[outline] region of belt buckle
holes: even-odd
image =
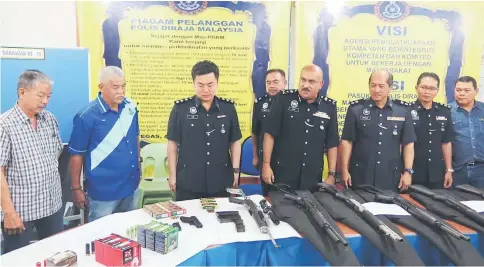
[[[475,163],[475,161],[470,161],[466,164],[469,165],[474,165]]]

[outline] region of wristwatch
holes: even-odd
[[[233,172],[237,174],[240,172],[240,168],[233,168]]]
[[[74,191],[77,190],[82,190],[82,188],[80,187],[72,187],[71,185],[70,189]]]
[[[453,173],[454,171],[454,169],[452,168],[448,169],[446,169],[446,172],[450,172]]]
[[[328,177],[330,175],[334,177],[336,177],[336,172],[334,171],[328,171]]]
[[[414,170],[411,168],[406,168],[405,167],[404,172],[407,172],[412,175],[414,174]]]

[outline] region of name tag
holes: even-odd
[[[387,117],[387,120],[392,121],[405,121],[405,117]]]
[[[445,121],[448,119],[446,117],[442,116],[436,116],[436,120],[439,121],[439,120],[441,121]]]
[[[187,115],[187,119],[191,120],[198,119],[198,115]]]
[[[299,112],[299,108],[289,107],[288,110],[294,112]]]
[[[360,120],[371,120],[371,116],[360,116]]]
[[[326,119],[330,119],[329,115],[328,114],[324,112],[319,111],[313,114],[313,116],[314,116]]]
[[[225,118],[227,116],[225,115],[218,115],[217,118]]]

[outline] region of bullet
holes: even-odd
[[[93,240],[91,243],[91,254],[95,254],[95,243]]]
[[[90,254],[90,244],[88,243],[87,242],[85,246],[86,256],[89,256]]]

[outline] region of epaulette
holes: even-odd
[[[232,104],[236,103],[232,100],[227,98],[219,97],[217,98],[225,102],[227,102]]]
[[[181,99],[175,101],[175,104],[179,104],[190,100],[193,99],[193,95],[192,97]]]
[[[364,99],[357,99],[359,100],[355,100],[350,102],[350,106],[357,105],[357,104],[361,104],[366,100]]]
[[[328,97],[324,96],[321,96],[321,99],[326,102],[330,103],[334,105],[336,105],[336,103],[337,101]]]
[[[447,104],[443,104],[441,103],[435,102],[438,106],[446,108],[451,109],[451,106]]]
[[[291,94],[297,93],[298,90],[294,89],[286,89],[288,90],[284,90],[282,94],[286,95]]]
[[[257,103],[263,100],[269,96],[266,94],[264,96],[257,98],[255,98],[255,103]]]
[[[406,106],[410,106],[411,104],[407,102],[403,101],[399,99],[392,99],[393,101],[394,102],[401,105]]]

